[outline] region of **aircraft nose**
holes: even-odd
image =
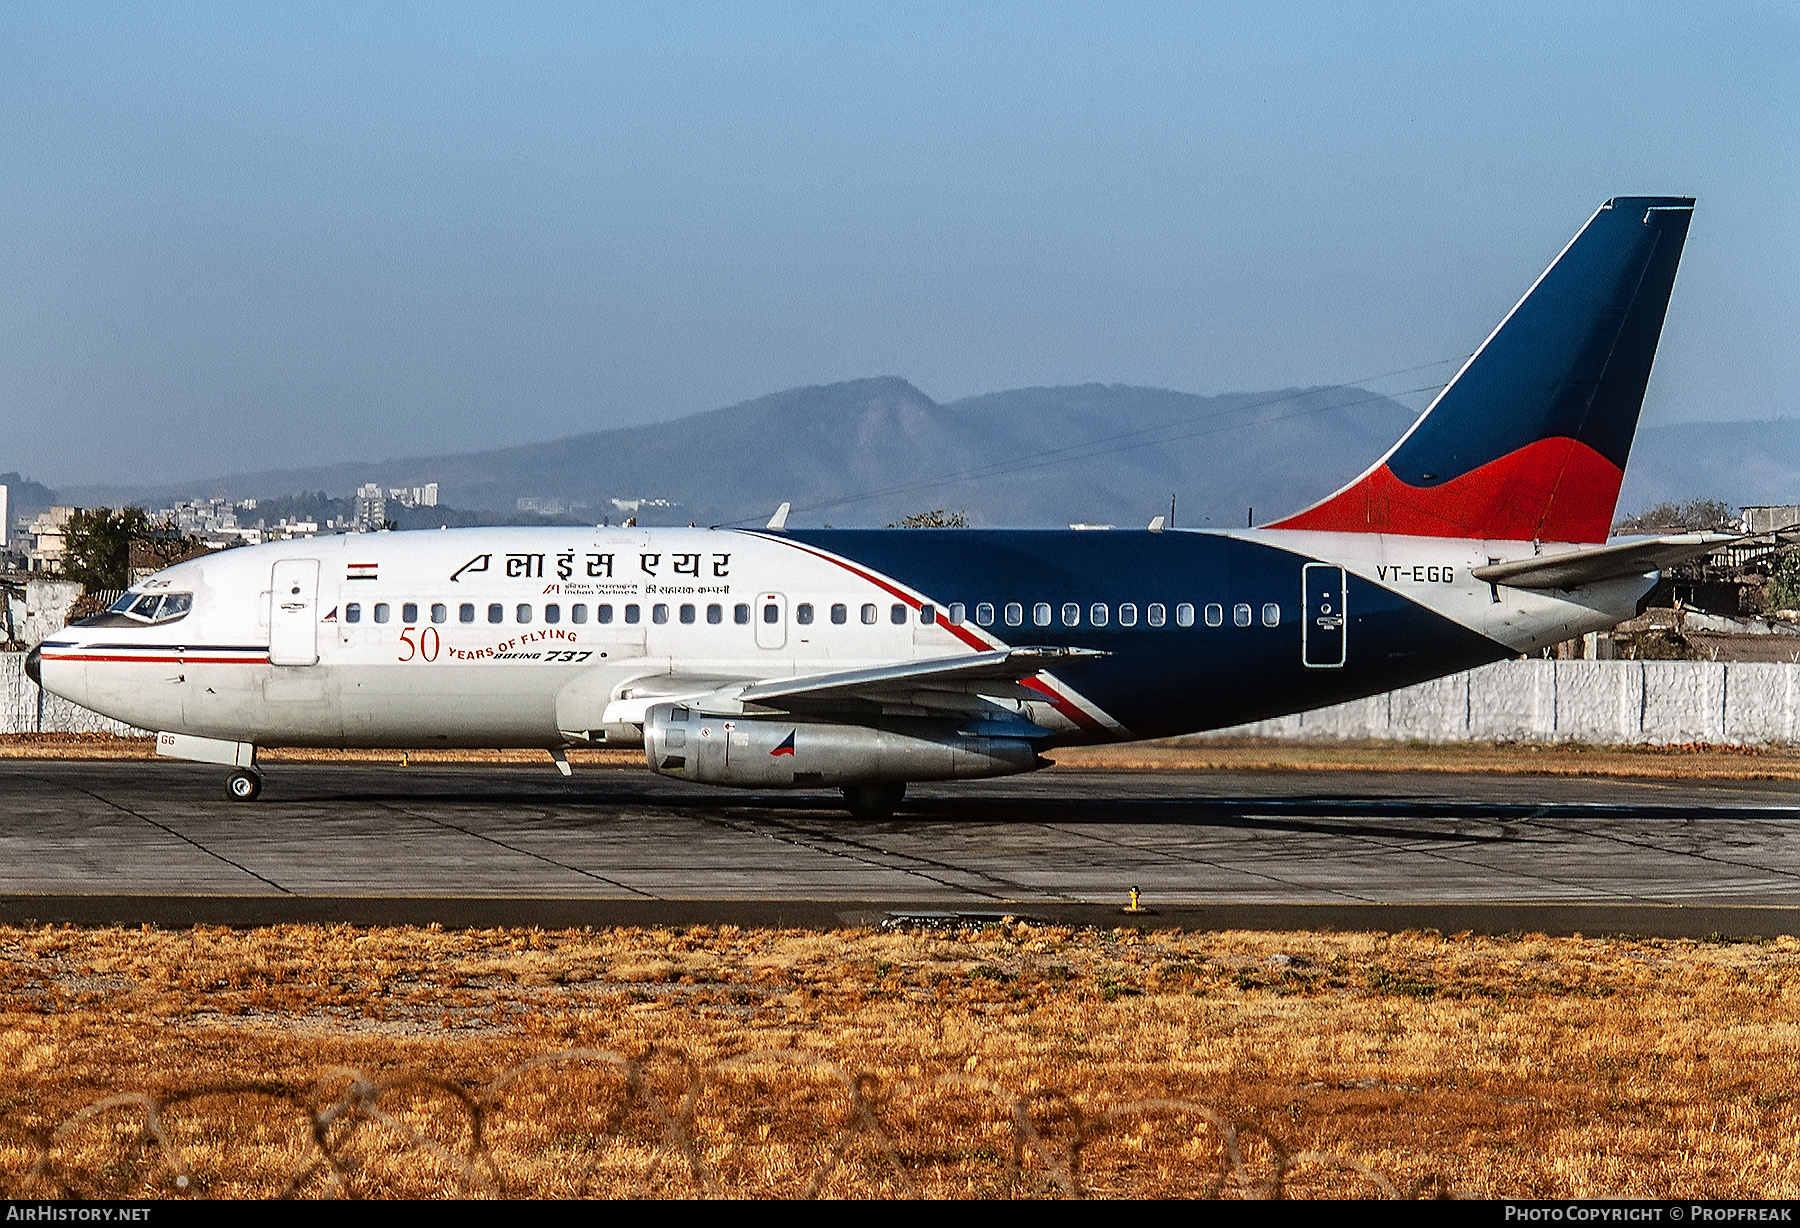
[[[33,683],[41,688],[41,662],[42,656],[40,647],[33,647],[26,656],[24,667],[26,673]]]

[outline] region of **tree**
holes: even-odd
[[[72,515],[65,530],[64,575],[83,584],[90,590],[124,589],[130,585],[133,564],[160,569],[194,553],[200,543],[179,533],[170,524],[153,522],[142,508],[130,507],[120,509],[100,508],[77,511]]]
[[[921,512],[905,517],[898,522],[889,524],[887,528],[961,528],[968,527],[967,513],[961,510],[951,512],[941,508]]]
[[[1771,570],[1766,590],[1767,599],[1771,609],[1790,610],[1800,609],[1800,549],[1790,549],[1780,557]]]
[[[1615,532],[1625,534],[1737,531],[1740,523],[1738,509],[1715,498],[1696,498],[1678,502],[1665,501],[1622,520],[1615,525]]]

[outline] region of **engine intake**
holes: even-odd
[[[851,725],[782,717],[709,715],[666,703],[649,708],[643,728],[648,765],[661,775],[703,783],[765,788],[840,786],[871,782],[897,782],[984,778],[1028,772],[1049,765],[1026,739],[962,732],[957,721],[922,718],[893,718],[878,725]]]

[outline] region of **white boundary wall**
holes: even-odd
[[[1598,744],[1676,744],[1689,742],[1748,745],[1800,742],[1800,664],[1693,662],[1565,661],[1530,659],[1506,661],[1405,689],[1325,709],[1216,731],[1203,737],[1247,735],[1291,740],[1510,741],[1573,741]],[[53,696],[42,696],[23,672],[23,653],[0,654],[0,733],[67,732],[145,733]]]
[[[1765,745],[1800,741],[1800,663],[1511,660],[1389,693],[1312,712],[1243,725],[1202,736],[1256,736],[1290,740],[1515,741],[1568,741],[1599,744],[1710,744]]]
[[[105,733],[142,737],[146,732],[100,715],[62,698],[40,692],[24,673],[24,653],[0,653],[0,734],[40,732],[67,733]]]

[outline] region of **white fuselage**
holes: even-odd
[[[43,647],[43,685],[85,706],[146,729],[259,745],[555,747],[583,741],[634,744],[648,703],[712,691],[726,683],[821,675],[1038,642],[1031,592],[924,593],[833,552],[776,535],[738,530],[604,528],[476,529],[324,537],[230,550],[173,567],[133,587],[134,593],[191,593],[191,606],[175,621],[139,626],[119,614],[60,632]],[[1473,567],[1532,555],[1532,545],[1366,534],[1250,530],[1217,535],[1337,566],[1518,653],[1629,618],[1654,574],[1553,594],[1496,587],[1473,578]],[[1064,742],[1129,738],[1135,731],[1064,678],[1044,674],[1027,689],[999,688],[984,702],[1022,717]],[[1131,592],[1132,626],[1150,626],[1138,607],[1181,610],[1186,591],[1206,608],[1206,577],[1169,577],[1166,591]],[[1217,635],[1208,651],[1231,652],[1232,619],[1219,628],[1192,612],[1194,636]],[[1237,605],[1265,610],[1294,596],[1279,578]],[[1124,602],[1104,614],[1109,636],[1126,636]],[[1190,728],[1215,727],[1205,695],[1198,695]],[[955,532],[921,533],[919,539],[954,548]],[[1007,626],[1005,611],[1017,598],[1024,625]],[[1297,694],[1291,711],[1313,705]]]

